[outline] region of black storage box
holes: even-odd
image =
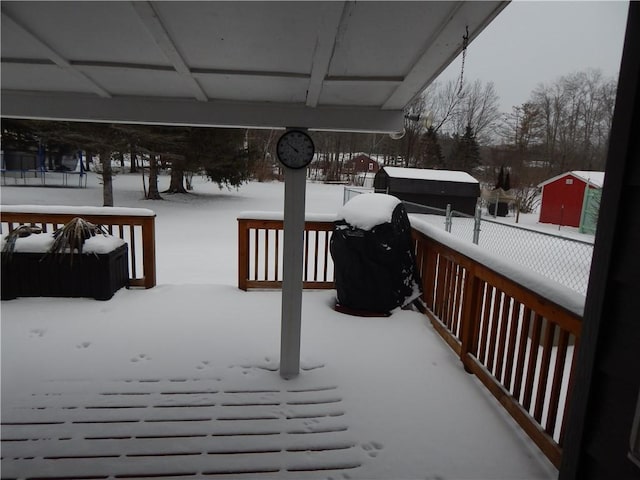
[[[69,254],[61,254],[49,255],[41,253],[30,253],[14,252],[10,254],[2,253],[1,299],[7,300],[19,297],[87,297],[103,300],[109,300],[117,290],[128,285],[129,276],[128,265],[128,246],[125,244],[108,253],[104,254],[74,254],[72,262]]]
[[[374,227],[370,230],[364,230],[354,227],[343,220],[335,221],[335,229],[331,240],[330,249],[334,262],[338,307],[354,310],[358,314],[387,314],[396,307],[406,305],[419,296],[422,291],[420,277],[412,247],[411,228],[404,205],[399,203],[393,211],[390,222],[383,223]]]
[[[496,202],[492,203],[488,203],[487,208],[488,214],[499,217],[507,217],[509,210],[509,204],[506,202],[498,202],[496,207]]]

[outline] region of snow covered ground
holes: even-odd
[[[334,292],[305,292],[303,300],[302,371],[297,379],[286,381],[278,377],[280,292],[242,292],[236,288],[238,212],[249,210],[282,210],[284,186],[280,183],[251,183],[231,192],[196,178],[194,194],[165,196],[165,201],[143,201],[140,176],[118,175],[114,182],[116,206],[150,208],[156,212],[157,288],[120,290],[107,303],[86,299],[26,298],[1,302],[2,353],[2,478],[59,476],[114,478],[118,475],[158,474],[165,478],[214,478],[555,479],[557,472],[474,377],[465,373],[458,359],[420,314],[398,310],[389,318],[357,318],[336,313],[332,308]],[[103,193],[96,177],[90,175],[87,189],[3,185],[0,195],[2,204],[100,206]],[[343,187],[308,183],[307,212],[335,214],[342,205]],[[161,188],[168,186],[168,177],[161,177]]]

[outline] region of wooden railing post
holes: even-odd
[[[464,289],[462,313],[461,338],[461,346],[460,357],[465,369],[469,373],[473,373],[469,361],[468,354],[475,354],[477,349],[477,342],[479,321],[481,310],[481,282],[474,273],[473,268],[467,271],[467,277],[465,281]]]
[[[426,244],[423,239],[423,243],[427,251],[424,256],[423,290],[424,290],[423,294],[425,299],[425,303],[429,309],[434,309],[434,299],[436,266],[437,260],[435,251]]]
[[[238,219],[238,288],[247,292],[247,281],[249,277],[249,231],[246,219]]]
[[[144,279],[144,287],[147,289],[154,287],[156,284],[156,264],[155,241],[155,216],[153,217],[147,217],[142,220],[143,265]]]

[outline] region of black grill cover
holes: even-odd
[[[387,313],[399,306],[405,306],[419,296],[422,290],[411,239],[411,227],[404,205],[399,203],[392,213],[391,221],[378,225],[367,231],[352,226],[343,220],[335,221],[335,229],[331,240],[330,251],[334,262],[337,299],[340,306],[373,313]]]

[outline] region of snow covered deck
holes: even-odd
[[[465,373],[459,361],[420,313],[400,311],[385,319],[349,317],[332,311],[333,292],[304,292],[303,372],[297,380],[283,381],[277,373],[280,292],[243,292],[231,287],[207,285],[161,285],[150,290],[120,290],[111,301],[102,303],[87,299],[20,299],[2,303],[2,478],[201,478],[206,476],[241,478],[405,478],[532,479],[555,478],[556,471],[475,378]]]
[[[86,299],[27,298],[1,302],[2,431],[2,478],[262,478],[407,479],[411,478],[496,479],[556,479],[557,471],[477,378],[466,373],[457,355],[441,338],[424,314],[399,310],[389,318],[357,318],[333,312],[334,291],[304,292],[302,334],[302,374],[294,380],[283,381],[276,372],[280,345],[280,292],[242,291],[237,288],[237,214],[243,210],[280,210],[282,203],[282,183],[251,183],[234,192],[219,191],[215,184],[197,181],[195,194],[168,197],[162,202],[142,201],[138,175],[119,175],[114,181],[118,206],[152,208],[156,213],[158,285],[151,289],[120,290],[107,303]],[[101,200],[101,187],[91,173],[88,188],[70,192],[60,189],[7,187],[2,189],[2,204],[92,205]],[[342,187],[308,183],[308,210],[333,215],[342,204]]]

